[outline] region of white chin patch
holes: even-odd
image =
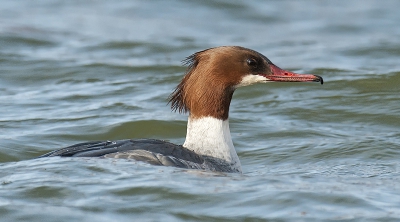
[[[264,76],[258,75],[249,74],[249,75],[244,76],[239,84],[236,85],[236,88],[251,85],[257,83],[264,83],[270,80]]]

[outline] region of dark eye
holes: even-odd
[[[246,61],[249,66],[253,67],[257,67],[258,63],[254,58],[248,58],[250,59],[246,59],[248,60]]]

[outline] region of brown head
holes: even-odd
[[[171,104],[171,108],[180,112],[185,112],[190,111],[190,118],[197,118],[209,116],[224,120],[228,119],[230,101],[231,101],[234,90],[239,87],[249,85],[256,83],[271,82],[319,82],[323,83],[322,77],[316,75],[306,74],[298,74],[281,69],[273,64],[267,57],[255,51],[245,48],[237,46],[222,46],[198,52],[188,57],[184,62],[188,67],[186,74],[169,98]]]

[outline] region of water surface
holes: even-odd
[[[398,1],[339,1],[331,2],[309,1],[91,1],[3,1],[0,5],[0,184],[0,221],[226,221],[230,220],[309,221],[400,221],[400,110],[399,99],[400,71],[400,18]],[[231,106],[230,125],[235,146],[242,163],[243,174],[223,174],[155,166],[126,160],[57,158],[31,159],[49,151],[84,141],[135,138],[159,138],[180,144],[184,142],[187,115],[171,112],[166,99],[182,77],[185,70],[180,61],[196,51],[221,45],[238,45],[258,50],[280,67],[302,73],[311,73],[323,76],[326,84],[306,83],[274,83],[250,86],[236,91]]]

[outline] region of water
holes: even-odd
[[[400,18],[398,1],[337,1],[333,2],[307,1],[91,1],[2,1],[0,11],[0,221],[202,221],[259,220],[282,221],[400,221],[400,113],[399,96],[400,72]],[[322,86],[315,83],[275,83],[251,86],[236,91],[231,106],[230,121],[233,140],[243,167],[243,174],[222,174],[154,166],[133,161],[59,158],[31,159],[49,151],[84,141],[132,138],[157,138],[183,144],[186,128],[186,115],[170,112],[166,99],[181,78],[185,70],[180,61],[194,52],[219,45],[241,45],[261,52],[280,67],[302,73],[311,73],[323,76],[326,83]]]

